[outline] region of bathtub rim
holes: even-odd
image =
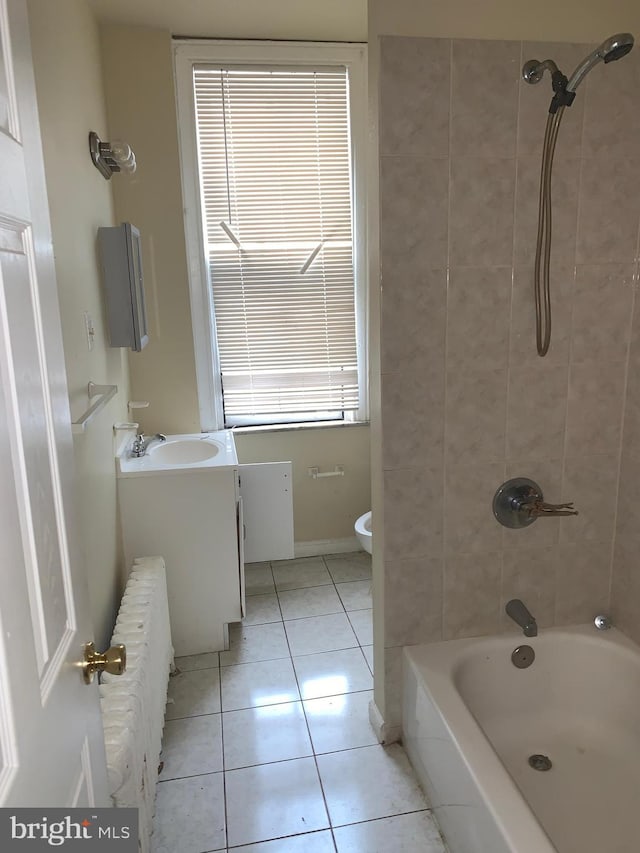
[[[456,684],[456,673],[470,656],[464,651],[482,652],[482,648],[497,650],[518,643],[519,634],[506,633],[484,637],[465,638],[403,648],[403,683],[408,677],[407,667],[411,670],[419,688],[424,692],[437,712],[463,763],[464,767],[504,840],[512,849],[524,853],[555,853],[556,848],[498,755],[465,701]],[[560,641],[564,638],[580,637],[592,643],[612,645],[637,657],[640,651],[636,644],[615,628],[601,633],[592,624],[540,630],[539,638],[548,641]],[[408,735],[406,719],[405,715],[405,735]]]
[[[426,695],[438,714],[483,804],[509,849],[523,853],[558,853],[551,841],[454,685],[448,689],[446,672],[436,672],[432,674],[428,685],[419,666],[409,653],[412,647],[404,647],[403,652],[403,667],[411,667],[418,686]],[[444,811],[446,804],[432,803],[436,816]],[[531,845],[526,847],[521,846],[523,832],[531,839]],[[445,821],[440,818],[447,841],[447,828]],[[408,735],[405,721],[404,738]],[[407,678],[406,669],[403,674],[403,681]],[[432,778],[432,785],[436,786],[436,780]],[[491,781],[487,784],[487,773]]]

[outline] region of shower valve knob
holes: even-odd
[[[492,506],[494,515],[498,522],[504,526],[511,528],[518,528],[527,527],[540,517],[562,516],[577,515],[572,502],[557,504],[550,504],[544,501],[542,490],[536,482],[526,478],[514,478],[502,484],[495,493]]]

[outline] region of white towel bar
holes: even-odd
[[[98,398],[84,413],[80,418],[72,423],[72,433],[75,434],[83,433],[87,424],[94,416],[99,411],[105,406],[108,401],[114,397],[118,390],[117,385],[98,385],[90,381],[87,392],[90,399]]]

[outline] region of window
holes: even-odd
[[[202,428],[331,420],[361,420],[366,417],[365,342],[364,253],[364,206],[359,148],[363,133],[364,96],[364,46],[230,44],[191,42],[176,47],[176,66],[186,227]]]

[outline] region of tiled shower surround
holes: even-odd
[[[536,355],[532,286],[541,149],[551,89],[548,77],[535,87],[519,79],[523,60],[553,58],[568,75],[593,46],[496,41],[382,37],[380,45],[380,242],[382,277],[381,331],[387,725],[397,724],[401,646],[513,629],[502,612],[507,599],[521,596],[542,626],[584,622],[610,609],[619,626],[640,641],[640,320],[637,294],[640,211],[640,48],[620,61],[595,68],[579,88],[574,105],[565,111],[556,153],[553,184],[552,344],[544,360]],[[493,520],[492,494],[504,480],[523,475],[539,482],[549,502],[574,500],[579,517],[541,519],[525,530],[507,530]]]

